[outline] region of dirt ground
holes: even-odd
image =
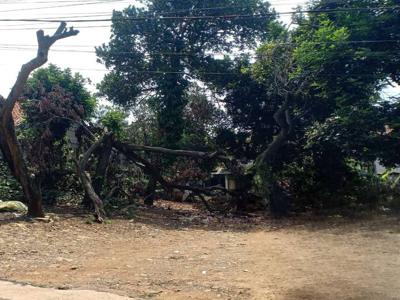
[[[133,220],[115,219],[104,225],[89,223],[87,217],[71,213],[59,214],[49,223],[19,219],[0,220],[0,279],[62,289],[79,289],[103,291],[139,299],[400,299],[400,218],[392,216],[371,216],[354,220],[334,217],[321,221],[304,217],[282,221],[275,221],[262,217],[230,218],[214,217],[198,212],[189,205],[163,202],[153,209],[139,209]]]

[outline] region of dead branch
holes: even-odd
[[[205,160],[210,159],[215,159],[220,160],[226,162],[231,162],[234,158],[223,155],[219,152],[211,152],[213,153],[197,151],[181,150],[175,150],[159,147],[154,147],[130,144],[118,142],[119,146],[122,146],[130,152],[142,151],[146,152],[157,153],[176,156],[183,156]]]
[[[203,159],[213,157],[222,158],[216,154],[212,154],[201,152],[178,150],[173,150],[164,148],[140,146],[124,143],[116,140],[113,145],[116,149],[122,153],[144,170],[148,175],[161,184],[161,185],[167,192],[171,192],[173,188],[183,191],[191,191],[198,195],[205,206],[211,213],[213,211],[203,196],[204,195],[210,195],[216,190],[233,195],[233,193],[219,186],[204,188],[173,184],[164,179],[157,168],[148,161],[136,153],[136,151],[144,151],[176,155],[179,156],[187,156],[201,158]]]
[[[82,184],[87,195],[92,201],[95,209],[95,214],[97,221],[101,223],[104,222],[106,215],[104,208],[104,204],[102,200],[96,192],[93,187],[91,177],[89,173],[85,171],[88,162],[91,156],[104,142],[110,136],[106,135],[101,139],[100,139],[91,145],[91,146],[83,155],[81,159],[77,162],[79,176]]]
[[[44,35],[44,30],[39,30],[37,33],[38,49],[37,56],[26,64],[22,65],[21,69],[16,81],[7,98],[3,105],[1,112],[1,120],[3,127],[10,121],[12,116],[12,112],[16,102],[20,97],[23,92],[26,83],[29,76],[31,72],[45,64],[48,60],[48,55],[50,48],[56,41],[77,35],[79,32],[78,30],[74,30],[73,27],[67,29],[65,22],[62,22],[56,31],[52,36]]]
[[[171,191],[170,185],[162,176],[156,167],[151,164],[150,162],[143,158],[139,155],[135,153],[136,149],[130,144],[124,143],[119,141],[115,141],[113,145],[116,149],[122,153],[129,159],[136,163],[138,166],[142,167],[145,173],[152,177],[164,187],[167,191]]]

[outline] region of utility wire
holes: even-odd
[[[6,2],[0,3],[0,5],[23,5],[42,4],[47,4],[62,3],[66,4],[67,3],[82,3],[82,1],[80,0],[68,0],[64,1],[18,1]],[[110,0],[98,1],[100,0],[95,0],[89,1],[91,0],[86,0],[86,2],[106,2]]]
[[[399,39],[386,39],[382,40],[355,40],[337,41],[315,42],[305,42],[308,44],[314,45],[349,44],[369,44],[392,43],[400,43]],[[12,49],[35,50],[37,49],[37,45],[31,44],[0,44],[0,47]],[[66,52],[71,51],[93,53],[96,51],[69,49],[65,49],[66,48],[93,48],[97,46],[93,45],[67,45],[65,46],[55,46],[54,50],[63,50],[56,47],[63,47]],[[150,54],[171,55],[181,55],[185,56],[196,55],[195,53],[175,52],[159,52],[157,53],[152,53]],[[289,42],[271,42],[272,44],[281,45],[293,45],[291,46],[301,45],[301,43]],[[130,54],[136,52],[128,51],[124,51],[115,53],[122,54]],[[231,55],[228,53],[218,53],[215,55]]]
[[[40,30],[38,29],[47,30],[54,30],[58,28],[59,27],[36,27],[38,26],[32,27],[19,27],[21,26],[25,26],[21,24],[12,24],[10,25],[1,25],[4,27],[0,27],[0,31],[17,31],[36,30]],[[107,24],[109,25],[81,25],[77,28],[80,29],[84,29],[103,28],[111,28],[111,24]],[[350,33],[360,32],[364,32],[364,30],[362,29],[348,29],[352,32]],[[379,22],[374,22],[373,25],[385,24],[385,22],[383,21],[377,21]],[[32,23],[28,25],[42,24],[45,24],[49,22],[39,22],[37,23]],[[323,27],[323,25],[318,26],[312,25],[313,29],[317,29],[321,27]]]
[[[41,10],[44,9],[63,8],[68,7],[85,6],[89,5],[108,4],[116,2],[120,2],[127,1],[129,0],[109,0],[107,1],[87,2],[82,3],[82,2],[75,4],[69,4],[53,6],[45,6],[41,7],[25,8],[13,9],[5,10],[1,10],[0,13],[16,12],[23,11]]]
[[[265,55],[261,54],[245,53],[246,54],[224,53],[216,53],[211,52],[203,54],[206,56],[223,56],[239,58],[242,57],[257,58],[261,58]],[[363,56],[372,57],[383,57],[400,58],[400,52],[393,50],[386,50],[384,51],[375,51],[367,53]],[[155,52],[146,54],[145,57],[158,56],[174,56],[199,58],[199,55],[193,53],[159,52]],[[2,46],[0,45],[0,51],[23,51],[30,52],[35,51],[38,49],[33,47],[29,48],[24,47]],[[59,48],[50,50],[53,52],[71,53],[92,54],[96,54],[95,51],[88,50],[66,49],[57,49]],[[123,51],[119,52],[115,52],[112,54],[119,55],[124,55],[135,54],[135,52],[129,51]],[[364,53],[350,53],[349,56],[355,56],[358,54],[362,55]]]
[[[131,73],[144,74],[169,75],[169,74],[193,76],[196,75],[203,75],[226,76],[243,76],[243,73],[239,72],[195,72],[191,73],[182,71],[175,71],[177,72],[172,71],[152,70],[130,70]],[[319,73],[318,75],[337,77],[342,76],[346,76],[353,77],[351,76],[364,77],[370,77],[377,75],[373,73],[368,74],[364,73],[337,73],[339,74],[331,73]],[[92,68],[67,68],[73,71],[78,71],[99,72],[106,73],[114,70],[96,69]],[[8,66],[6,65],[0,65],[3,66]]]
[[[266,13],[264,14],[243,14],[221,15],[186,16],[176,16],[168,17],[170,16],[132,17],[113,18],[95,19],[60,19],[56,20],[29,18],[7,19],[9,18],[0,19],[0,22],[53,22],[57,23],[62,22],[82,23],[91,22],[106,22],[119,19],[123,20],[142,21],[156,20],[160,21],[181,20],[208,20],[225,19],[248,18],[264,18],[273,16],[277,13]],[[279,15],[310,14],[323,14],[327,13],[350,12],[358,12],[381,11],[400,9],[400,4],[395,6],[385,6],[361,8],[345,8],[322,10],[302,10],[278,13]]]

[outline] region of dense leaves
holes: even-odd
[[[248,15],[270,13],[269,5],[259,0],[248,0],[244,1],[226,0],[218,3],[219,9],[208,9],[215,6],[214,1],[182,1],[154,0],[146,2],[147,8],[130,7],[121,12],[114,12],[112,29],[113,33],[110,43],[97,49],[99,60],[105,64],[111,71],[110,75],[106,75],[100,87],[100,91],[115,103],[125,106],[134,106],[140,101],[148,101],[151,108],[155,113],[157,120],[161,144],[175,147],[182,136],[184,130],[183,125],[184,111],[187,101],[185,94],[191,80],[199,77],[200,73],[207,71],[207,65],[213,62],[214,58],[212,52],[230,52],[234,49],[241,49],[255,46],[257,41],[265,36],[268,22],[265,18],[256,19],[250,18],[222,18],[218,16],[238,14]]]
[[[162,188],[167,192],[160,197],[171,198],[172,186],[190,189],[199,197],[199,190],[212,183],[211,174],[216,169],[236,179],[236,190],[230,191],[218,190],[232,209],[245,209],[253,198],[258,208],[268,204],[274,214],[284,216],[290,211],[369,208],[396,202],[398,181],[390,182],[388,173],[382,179],[374,173],[374,165],[378,160],[390,170],[400,163],[400,104],[398,95],[386,96],[386,88],[400,83],[400,13],[395,0],[311,1],[306,8],[319,12],[293,16],[294,26],[288,27],[277,21],[268,3],[260,0],[224,0],[217,5],[212,1],[188,1],[148,0],[141,6],[130,6],[113,14],[112,35],[109,43],[97,48],[98,60],[110,70],[99,86],[99,94],[112,103],[99,110],[93,97],[84,86],[88,82],[79,75],[53,66],[37,71],[29,80],[22,103],[23,117],[18,129],[25,153],[31,157],[31,171],[60,179],[65,170],[72,171],[77,160],[87,158],[83,175],[94,178],[94,190],[104,199],[107,208],[118,209],[119,204],[132,205],[136,198],[143,197],[146,204],[152,203]],[[202,151],[198,156],[182,157],[171,149]],[[68,132],[74,141],[74,150],[67,149],[65,139]],[[209,189],[202,194],[216,196]],[[233,15],[254,15],[258,17],[238,17]]]

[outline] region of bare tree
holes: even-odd
[[[35,217],[43,217],[42,198],[39,184],[35,178],[34,174],[29,173],[24,157],[15,132],[15,126],[12,114],[14,108],[18,100],[21,96],[29,76],[34,70],[45,64],[48,60],[48,54],[52,45],[59,40],[77,35],[79,31],[66,27],[66,23],[62,22],[56,31],[52,36],[45,35],[43,30],[37,31],[38,51],[36,57],[22,66],[19,74],[11,91],[6,99],[0,97],[0,148],[7,163],[12,173],[21,185],[25,199],[28,205],[28,215]]]

